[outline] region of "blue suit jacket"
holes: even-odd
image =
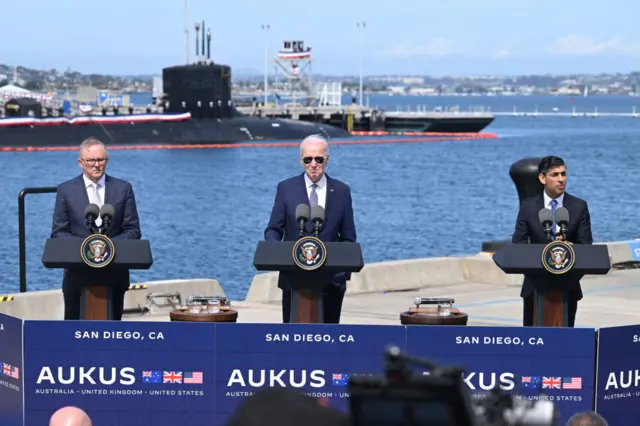
[[[303,173],[297,176],[284,180],[278,184],[274,204],[268,225],[264,232],[265,241],[296,241],[299,237],[298,225],[295,219],[295,209],[300,204],[310,204]],[[346,184],[326,175],[327,180],[325,218],[324,224],[319,234],[319,239],[325,242],[339,242],[343,241],[356,242],[356,232],[350,187]],[[346,289],[346,280],[350,279],[350,273],[338,273],[331,279],[331,284],[344,290]],[[280,288],[288,287],[286,274],[280,274],[278,284]],[[312,225],[309,220],[307,224],[308,235],[312,235]]]
[[[90,235],[84,214],[89,201],[82,174],[59,185],[57,191],[52,225],[51,238],[61,238],[76,237],[85,238]],[[114,205],[114,216],[109,229],[106,234],[111,239],[125,238],[132,239],[141,239],[139,220],[134,193],[131,183],[106,175],[105,180],[105,198],[104,203]],[[63,290],[72,290],[77,289],[82,285],[102,282],[125,290],[130,286],[128,270],[83,271],[65,270],[63,281]]]
[[[547,244],[546,236],[538,218],[538,212],[544,207],[544,197],[542,193],[524,199],[521,203],[511,243],[520,244]],[[563,200],[563,205],[569,212],[570,220],[567,235],[567,241],[576,244],[593,244],[590,215],[586,201],[566,193]],[[535,279],[540,279],[533,276],[525,276],[521,292],[521,297],[527,297],[534,292]],[[576,280],[573,284],[573,288],[569,295],[579,301],[583,296],[580,281]]]

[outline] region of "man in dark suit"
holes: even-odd
[[[87,205],[91,203],[96,204],[101,208],[104,203],[113,205],[115,213],[106,235],[112,239],[124,238],[131,239],[141,239],[141,234],[134,192],[130,183],[105,174],[109,154],[104,144],[96,138],[88,138],[80,145],[78,161],[82,174],[58,186],[54,211],[51,238],[81,237],[86,239],[90,234],[84,215]],[[80,318],[81,287],[88,283],[109,281],[113,286],[112,315],[114,320],[121,320],[125,294],[129,287],[129,270],[91,270],[83,271],[65,270],[63,278],[63,292],[65,308],[65,320],[76,320]],[[95,224],[102,225],[99,217]]]
[[[593,244],[590,215],[587,202],[566,192],[566,165],[560,157],[548,156],[541,160],[538,167],[539,179],[544,187],[542,193],[530,197],[522,201],[518,215],[512,242],[518,244],[545,244],[549,242],[539,221],[538,212],[543,208],[551,209],[554,216],[557,208],[564,207],[569,211],[570,221],[567,234],[567,241],[576,244]],[[521,292],[524,304],[523,309],[523,326],[533,326],[534,308],[534,289],[533,285],[535,277],[525,276]],[[572,283],[568,304],[568,326],[574,328],[578,302],[583,296],[579,280]],[[554,219],[553,230],[556,240],[563,240]]]
[[[299,239],[298,225],[295,219],[295,209],[299,204],[320,205],[325,209],[325,220],[318,237],[325,242],[336,242],[343,241],[356,242],[356,232],[350,187],[344,183],[328,176],[325,172],[329,159],[328,142],[320,135],[313,135],[304,139],[300,146],[300,161],[304,169],[304,173],[278,183],[274,204],[268,225],[264,232],[265,241],[295,241]],[[346,288],[346,281],[350,279],[350,273],[336,273],[324,288],[323,296],[324,306],[324,323],[339,323],[343,299]],[[278,286],[283,291],[282,310],[284,324],[290,322],[291,294],[288,275],[281,273],[278,280]],[[307,225],[308,235],[311,235],[312,227],[310,221]]]

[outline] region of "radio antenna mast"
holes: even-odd
[[[184,0],[184,11],[183,9],[184,15],[184,49],[185,61],[185,65],[189,65],[189,31],[188,26],[189,28],[188,21],[188,0]]]

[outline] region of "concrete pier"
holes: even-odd
[[[522,301],[519,295],[523,276],[504,274],[494,263],[489,253],[480,253],[474,256],[415,259],[367,264],[360,273],[352,275],[343,307],[342,324],[400,324],[399,313],[411,307],[414,296],[455,298],[455,306],[469,315],[469,325],[517,326],[521,324]],[[614,269],[605,276],[585,276],[582,281],[584,299],[580,302],[576,322],[578,327],[599,327],[640,324],[640,269]],[[188,295],[225,295],[223,286],[211,277],[132,284],[125,301],[125,309],[148,308],[145,313],[126,314],[125,321],[168,321],[170,311],[181,304]],[[238,323],[281,323],[281,292],[277,287],[277,273],[264,273],[255,276],[244,301],[232,301],[232,306],[239,311]],[[54,320],[63,318],[63,306],[61,290],[52,290],[0,295],[0,312],[28,320]],[[614,265],[633,262],[630,242],[605,243],[609,249],[611,260]]]

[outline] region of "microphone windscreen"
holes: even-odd
[[[553,223],[553,215],[550,209],[544,208],[543,208],[539,211],[538,215],[539,221],[541,224],[545,222]]]
[[[324,208],[318,205],[311,208],[311,217],[312,221],[317,220],[324,221],[325,213]]]
[[[99,216],[100,209],[99,208],[96,204],[89,204],[85,209],[84,215],[86,219],[90,216],[95,219]]]
[[[101,218],[108,217],[109,219],[113,219],[115,212],[113,205],[109,204],[104,204],[100,210],[100,216]]]
[[[296,221],[298,221],[302,219],[307,220],[309,220],[310,213],[310,209],[309,205],[303,204],[301,204],[297,206],[295,211]]]
[[[561,207],[556,210],[556,222],[559,223],[564,223],[568,225],[570,221],[570,217],[569,213],[567,209],[563,207]]]

